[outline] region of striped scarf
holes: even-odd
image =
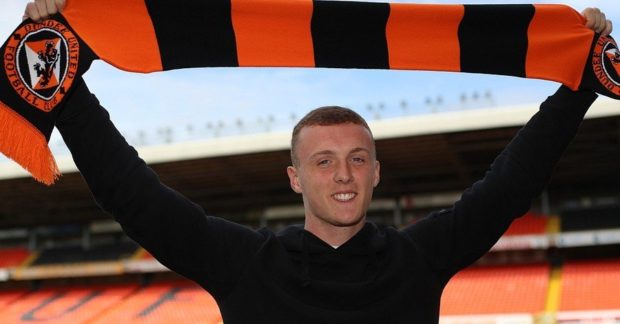
[[[420,70],[482,73],[551,80],[575,89],[588,89],[620,100],[620,56],[614,39],[596,34],[585,26],[584,18],[571,8],[561,5],[436,5],[307,0],[113,0],[109,1],[82,0],[69,2],[63,13],[41,23],[22,22],[2,46],[3,66],[0,72],[0,151],[29,171],[35,179],[51,185],[60,174],[47,144],[58,113],[74,83],[89,67],[93,60],[101,59],[122,70],[142,73],[196,67],[304,67]]]

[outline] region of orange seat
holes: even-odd
[[[10,290],[6,291],[0,291],[0,313],[2,313],[3,312],[5,307],[6,307],[27,293],[27,291],[25,290]]]
[[[532,213],[528,213],[523,216],[519,218],[515,219],[504,235],[516,235],[539,234],[544,234],[546,231],[547,223],[549,218],[545,216]]]
[[[51,323],[85,323],[100,315],[137,289],[137,285],[108,285],[104,286],[73,286],[49,287],[21,295],[18,299],[4,307],[0,313],[0,323],[40,322]]]
[[[614,260],[586,261],[578,261],[568,262],[563,266],[562,273],[562,284],[560,304],[560,311],[608,310],[620,309],[620,259],[612,259]]]
[[[453,277],[444,290],[441,301],[441,315],[460,315],[483,314],[512,313],[536,313],[544,310],[548,288],[550,267],[546,264],[533,265],[497,266],[474,267],[463,270]]]
[[[11,248],[9,249],[0,249],[0,268],[8,268],[17,267],[23,263],[31,254],[31,252],[25,248]]]
[[[112,324],[137,322],[144,323],[211,323],[215,324],[223,322],[218,307],[213,298],[205,291],[197,285],[188,281],[177,281],[179,282],[156,283],[139,290],[121,303],[96,319],[93,323],[114,323]]]

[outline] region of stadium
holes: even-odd
[[[451,207],[468,187],[483,177],[496,156],[537,110],[553,85],[514,78],[462,76],[467,73],[443,74],[419,71],[412,73],[342,69],[335,72],[295,69],[241,69],[235,73],[216,68],[205,71],[188,70],[143,76],[107,70],[96,62],[84,78],[111,113],[112,119],[163,183],[183,194],[210,214],[256,229],[267,227],[274,231],[305,222],[303,199],[291,189],[286,169],[291,163],[290,149],[291,129],[309,107],[337,104],[353,107],[368,120],[376,141],[377,156],[381,164],[381,178],[366,216],[371,222],[400,229],[420,221],[431,212]],[[554,324],[620,323],[620,108],[618,101],[601,96],[593,105],[546,186],[529,211],[515,221],[487,254],[452,278],[441,296],[440,324]],[[16,163],[0,157],[0,323],[224,323],[215,299],[197,284],[168,269],[125,234],[112,216],[100,210],[57,132],[48,140],[63,176],[52,186],[42,185]],[[6,17],[18,18],[24,10],[22,0],[7,0],[0,15],[0,28],[19,23]],[[563,51],[551,46],[539,58],[554,58]],[[53,43],[33,40],[33,45],[46,46],[54,57]],[[500,48],[498,58],[511,57],[510,49]],[[480,43],[476,32],[470,43],[492,47],[491,43]],[[433,53],[457,57],[437,47]],[[197,58],[211,53],[207,51],[192,51]],[[324,24],[339,21],[324,15]],[[44,72],[40,65],[32,67],[35,74]],[[10,39],[15,44],[22,37],[15,33]],[[618,13],[610,4],[609,18]],[[339,27],[325,28],[327,36]],[[471,92],[472,86],[490,89]],[[37,57],[33,48],[26,56]],[[195,251],[209,247],[192,246]],[[270,305],[262,300],[255,305]]]
[[[620,223],[619,214],[620,112],[616,101],[600,99],[591,108],[576,137],[566,152],[545,191],[526,215],[516,221],[491,251],[475,265],[461,272],[449,284],[442,297],[441,323],[620,323]],[[215,301],[201,288],[169,271],[124,235],[112,218],[98,209],[69,155],[62,155],[57,158],[63,175],[57,185],[46,187],[36,182],[11,161],[0,163],[0,323],[41,321],[55,323],[159,322],[163,323],[182,322],[220,323],[221,318]],[[495,156],[539,107],[532,105],[445,111],[432,114],[373,120],[370,125],[376,137],[378,156],[384,169],[381,185],[377,189],[367,217],[374,222],[400,227],[416,221],[431,211],[451,205],[462,191],[482,175]],[[162,181],[204,207],[207,212],[255,228],[266,226],[276,229],[304,220],[301,199],[289,187],[285,171],[290,162],[289,149],[290,133],[277,131],[171,143],[139,147],[140,154],[160,176]],[[413,153],[402,153],[405,146]]]

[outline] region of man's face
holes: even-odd
[[[350,123],[327,126],[311,126],[303,128],[299,133],[295,152],[298,159],[298,166],[292,166],[287,169],[292,189],[303,196],[306,220],[306,226],[335,226],[339,227],[350,226],[362,227],[366,212],[372,197],[373,188],[379,183],[379,163],[375,158],[375,148],[369,131],[362,126]]]

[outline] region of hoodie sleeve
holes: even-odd
[[[89,91],[84,82],[80,81],[61,114],[57,124],[59,131],[70,150],[74,160],[100,207],[113,215],[129,236],[152,254],[163,264],[172,270],[197,282],[208,290],[217,298],[225,294],[239,276],[247,260],[258,248],[262,235],[245,227],[220,218],[207,216],[202,208],[174,190],[161,183],[154,171],[145,164],[134,148],[129,145],[111,122],[107,111],[99,105],[98,100]]]
[[[574,136],[586,112],[596,97],[594,93],[586,91],[574,92],[562,85],[557,92],[542,103],[539,110],[517,134],[491,165],[483,179],[475,183],[463,193],[460,199],[450,208],[432,214],[404,230],[424,256],[430,265],[447,279],[459,270],[469,265],[479,258],[493,246],[509,226],[514,219],[523,215],[529,210],[533,199],[539,196],[546,185],[557,162]]]

